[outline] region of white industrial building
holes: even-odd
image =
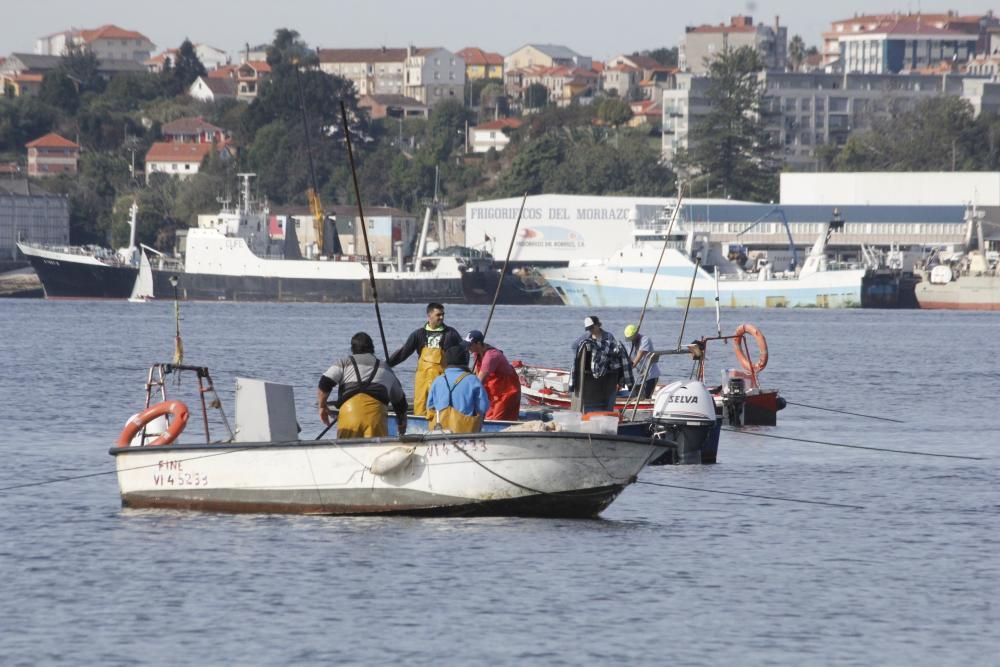
[[[781,173],[780,178],[780,200],[783,205],[880,205],[925,206],[974,205],[981,207],[1000,207],[1000,172],[847,172],[843,173]]]

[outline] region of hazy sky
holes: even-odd
[[[800,0],[706,0],[682,2],[649,0],[557,2],[553,0],[500,0],[494,3],[453,0],[417,0],[413,2],[378,0],[309,0],[259,1],[203,0],[37,0],[30,2],[1,1],[16,6],[16,11],[0,11],[0,55],[33,50],[35,38],[72,27],[90,28],[109,23],[144,33],[160,49],[178,45],[185,37],[235,53],[248,43],[270,42],[276,27],[295,28],[311,46],[335,47],[388,46],[443,46],[454,51],[470,45],[506,54],[528,42],[564,44],[599,61],[624,52],[679,44],[686,25],[727,22],[729,15],[751,13],[757,20],[772,23],[778,14],[790,35],[801,34],[808,45],[819,45],[821,32],[834,20],[858,13],[955,10],[961,13],[983,13],[991,8],[988,2],[954,1],[936,6],[928,2],[893,0],[859,0],[855,3],[816,3]]]

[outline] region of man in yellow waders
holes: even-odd
[[[475,433],[481,430],[483,419],[491,405],[486,390],[478,378],[469,368],[469,353],[463,346],[457,346],[447,349],[447,367],[442,375],[436,378],[431,386],[427,401],[429,431],[438,428],[454,433]]]
[[[388,435],[388,414],[387,405],[391,403],[395,411],[399,434],[404,434],[406,430],[407,401],[399,381],[388,366],[375,357],[373,341],[367,333],[359,332],[351,338],[351,355],[335,363],[320,377],[317,396],[321,421],[330,425],[330,413],[327,402],[334,386],[339,386],[336,404],[339,408],[337,438],[368,438]]]
[[[447,349],[462,345],[461,336],[456,330],[444,324],[444,306],[439,303],[429,303],[426,310],[428,320],[424,327],[413,331],[402,347],[390,356],[387,361],[389,367],[395,367],[410,357],[414,352],[418,352],[418,357],[413,398],[414,414],[418,416],[429,416],[426,409],[427,397],[432,381],[444,372],[444,356]]]

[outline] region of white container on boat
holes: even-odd
[[[569,431],[581,431],[581,413],[574,411],[556,411],[552,413],[553,420],[560,428],[560,430]]]
[[[589,432],[608,434],[616,434],[618,429],[619,419],[617,416],[607,415],[596,415],[590,417],[587,423],[592,425],[592,428]]]

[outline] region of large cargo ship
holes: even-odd
[[[714,307],[717,293],[721,305],[732,307],[814,307],[832,308],[860,306],[863,267],[840,267],[827,260],[825,250],[831,233],[837,229],[837,221],[825,222],[801,269],[793,261],[790,270],[776,271],[766,262],[750,271],[744,270],[740,261],[734,261],[704,233],[675,233],[662,219],[652,224],[636,224],[633,244],[618,251],[611,258],[573,262],[566,268],[543,269],[542,274],[567,305],[595,307],[643,307],[652,280],[649,307],[685,307],[689,298],[691,307]]]
[[[135,206],[132,210],[132,238],[129,248],[116,251],[93,247],[41,247],[23,243],[18,246],[40,277],[47,299],[87,298],[122,299],[129,298],[138,279],[141,253],[151,255],[153,297],[229,301],[270,301],[367,302],[373,298],[366,258],[337,255],[303,258],[293,232],[277,245],[267,233],[267,211],[257,207],[250,194],[250,174],[243,181],[240,200],[235,210],[226,206],[202,225],[188,230],[183,256],[177,260],[146,246],[135,245]],[[375,281],[379,299],[388,302],[466,302],[462,276],[471,268],[466,260],[453,256],[418,256],[406,266],[400,258],[394,262],[379,260],[374,263]],[[176,290],[170,279],[177,276]]]

